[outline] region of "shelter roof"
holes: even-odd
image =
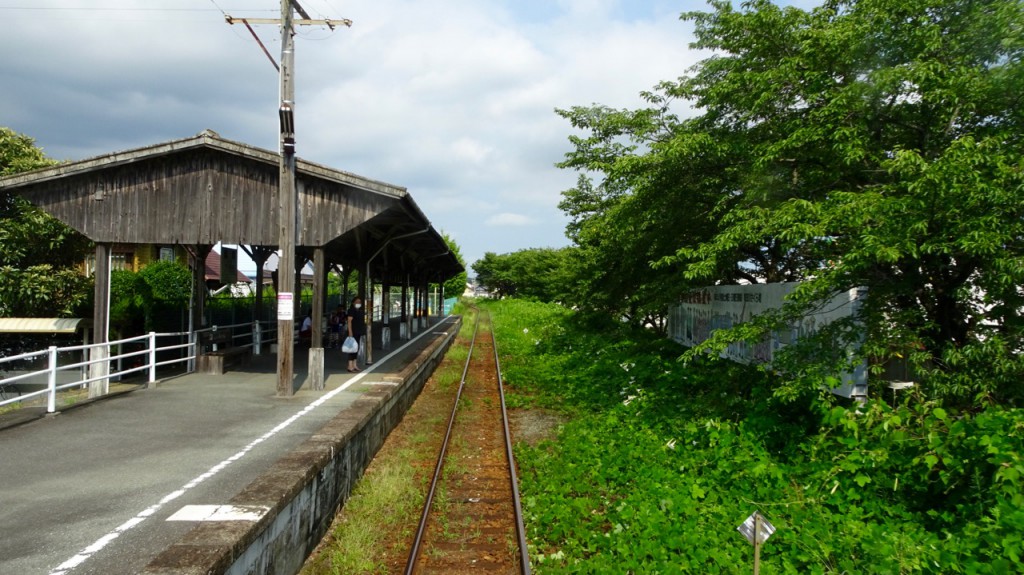
[[[209,130],[195,136],[0,178],[0,188],[16,192],[95,242],[213,245],[219,242],[274,247],[279,239],[278,205],[279,153],[228,140]],[[299,202],[298,208],[297,251],[310,257],[315,247],[325,247],[329,262],[346,266],[359,266],[373,258],[374,273],[429,273],[448,278],[464,270],[405,188],[298,159],[296,180]]]
[[[69,334],[91,325],[91,320],[80,318],[7,318],[0,318],[0,333],[36,333]]]

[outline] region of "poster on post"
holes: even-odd
[[[277,294],[277,317],[278,321],[294,321],[294,315],[293,294],[289,292],[282,292]]]

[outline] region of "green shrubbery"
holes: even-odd
[[[680,364],[681,348],[650,333],[627,331],[615,323],[584,325],[563,307],[510,300],[491,304],[506,381],[516,393],[510,404],[557,408],[571,415],[555,441],[517,448],[532,560],[540,573],[736,573],[750,569],[752,550],[734,528],[756,508],[779,528],[762,553],[762,573],[1006,573],[1024,571],[1024,412],[994,405],[977,412],[957,413],[919,395],[907,394],[895,408],[879,398],[862,407],[836,406],[813,395],[783,404],[772,396],[772,376],[726,362]]]

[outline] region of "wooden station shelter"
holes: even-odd
[[[279,240],[279,154],[222,138],[213,131],[204,131],[196,136],[0,178],[0,189],[12,190],[95,242],[96,279],[108,277],[108,258],[112,244],[182,245],[192,254],[196,274],[192,329],[202,328],[205,292],[203,279],[205,258],[217,242],[242,245],[261,270],[268,257],[276,250]],[[406,189],[298,159],[297,168],[296,276],[309,261],[314,267],[313,318],[323,318],[328,270],[360,270],[360,294],[371,295],[373,282],[402,287],[402,297],[411,299],[413,313],[405,320],[410,328],[427,313],[427,285],[454,277],[464,269]],[[101,326],[107,326],[109,283],[96,280],[94,324],[97,344],[109,341]],[[319,351],[319,361],[311,351],[310,374],[313,388],[323,388],[322,322],[314,320],[311,348]],[[382,340],[390,341],[388,289],[383,290]],[[257,281],[256,320],[262,308],[262,281]],[[366,297],[368,323],[373,318],[372,297]]]

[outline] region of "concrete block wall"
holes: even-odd
[[[258,521],[200,522],[178,541],[155,558],[144,571],[150,575],[265,575],[292,575],[298,572],[305,560],[327,532],[336,514],[392,429],[399,423],[422,389],[458,332],[461,320],[447,326],[447,333],[422,352],[398,374],[387,378],[384,385],[369,391],[255,480],[228,503],[237,507],[267,510]]]

